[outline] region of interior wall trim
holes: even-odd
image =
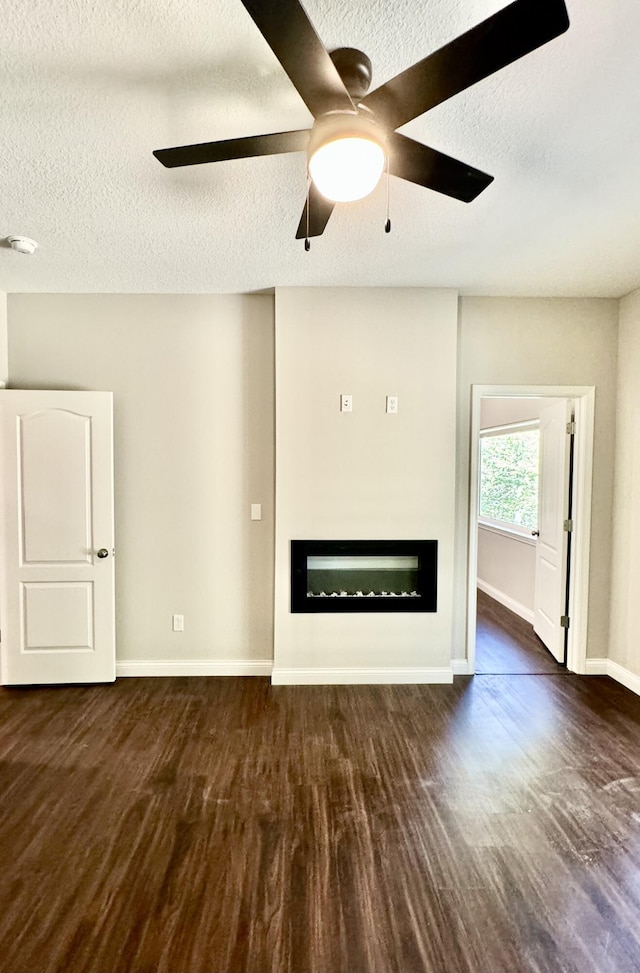
[[[449,667],[421,667],[417,668],[405,667],[394,668],[380,667],[359,668],[353,667],[327,668],[307,668],[297,667],[293,668],[275,667],[272,674],[272,685],[281,685],[368,684],[437,684],[453,682],[453,669]]]
[[[467,659],[453,659],[450,667],[434,668],[316,668],[274,668],[271,660],[196,660],[124,660],[116,663],[116,677],[161,676],[272,676],[273,685],[354,684],[451,683],[454,675],[469,674]],[[586,675],[608,675],[631,691],[640,696],[640,677],[612,660],[604,658],[588,658],[586,662]]]
[[[454,676],[459,675],[474,675],[473,670],[470,673],[468,661],[464,658],[451,659],[451,666]]]
[[[586,675],[608,675],[608,658],[588,658],[586,661]]]
[[[478,578],[477,581],[477,587],[486,594],[528,622],[533,625],[534,619],[534,612],[504,593]]]
[[[243,660],[171,659],[169,660],[124,660],[116,662],[116,677],[160,676],[270,676],[273,668],[273,660]]]
[[[603,658],[601,659],[587,659],[587,674],[592,675],[607,675],[631,691],[640,696],[640,676],[634,673],[625,667],[610,659]]]

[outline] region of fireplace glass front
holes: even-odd
[[[293,612],[391,611],[436,611],[437,541],[291,541],[292,576],[291,581],[291,607]]]

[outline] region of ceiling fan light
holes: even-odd
[[[371,193],[376,187],[385,168],[385,153],[379,142],[360,136],[352,136],[330,140],[320,146],[309,159],[309,173],[316,187],[322,195],[334,202],[347,202],[362,199]]]
[[[308,166],[309,174],[317,190],[331,202],[348,202],[362,199],[374,190],[385,168],[387,155],[387,138],[384,129],[369,115],[362,112],[331,112],[317,119],[311,133],[308,149]]]

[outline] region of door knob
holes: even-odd
[[[539,530],[535,530],[531,531],[531,533],[532,536],[539,536]]]
[[[97,557],[100,558],[107,558],[109,553],[107,549],[103,548],[97,551]]]

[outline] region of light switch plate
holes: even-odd
[[[352,412],[353,406],[352,394],[342,394],[340,398],[340,411],[343,413]]]
[[[261,503],[251,503],[251,521],[260,521],[262,518]]]

